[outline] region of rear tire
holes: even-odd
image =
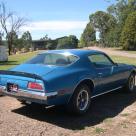
[[[91,91],[88,85],[84,84],[82,84],[78,86],[75,91],[68,104],[67,105],[67,110],[68,112],[76,114],[81,115],[87,112],[90,106],[91,102]]]
[[[127,92],[131,93],[135,91],[135,76],[136,74],[135,73],[131,73],[131,75],[130,75],[126,84],[124,88],[126,92]]]

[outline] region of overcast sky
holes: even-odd
[[[22,32],[27,30],[31,32],[33,39],[39,39],[45,35],[48,34],[49,37],[53,39],[56,38],[72,34],[77,36],[79,38],[88,21],[89,21],[89,15],[94,12],[98,10],[106,10],[106,8],[110,5],[116,1],[114,0],[103,0],[6,0],[4,1],[9,9],[10,10],[14,11],[19,15],[26,17],[29,21],[27,26],[23,27],[21,30]]]

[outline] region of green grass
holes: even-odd
[[[109,48],[116,51],[121,51],[126,52],[130,54],[136,54],[136,51],[130,51],[124,50],[120,47],[112,47],[114,48]]]
[[[111,56],[111,58],[112,58],[114,62],[120,63],[124,63],[129,64],[136,65],[136,58],[132,58],[120,56]]]
[[[95,129],[95,133],[100,134],[105,132],[105,129],[97,127]]]
[[[0,70],[5,70],[20,64],[31,58],[37,54],[39,52],[29,52],[31,53],[26,53],[15,55],[13,55],[9,56],[8,61],[6,62],[0,62]]]
[[[121,114],[122,117],[126,117],[129,116],[129,113],[125,113]]]
[[[29,52],[31,53],[26,53],[15,55],[13,55],[9,56],[9,58],[8,62],[0,62],[0,70],[5,70],[15,66],[26,61],[27,60],[31,58],[39,52]],[[121,63],[131,64],[136,65],[136,58],[131,58],[119,56],[112,56],[110,57],[114,60],[113,61]]]
[[[112,118],[107,118],[102,121],[106,123],[111,123],[113,121]]]
[[[136,56],[136,51],[124,51],[131,54],[135,54]]]
[[[121,127],[125,129],[128,128],[127,124],[124,122],[119,125],[123,126]]]

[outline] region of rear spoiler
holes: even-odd
[[[9,75],[20,76],[32,78],[37,79],[43,80],[43,78],[41,76],[34,74],[24,72],[12,71],[4,70],[0,70],[0,75]]]

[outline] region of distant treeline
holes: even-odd
[[[48,35],[46,35],[42,38],[41,38],[38,40],[32,40],[31,32],[27,31],[22,34],[21,38],[18,38],[18,35],[15,33],[14,33],[12,45],[12,51],[15,52],[19,51],[24,52],[26,52],[39,49],[47,49],[51,50],[58,49],[71,49],[78,48],[78,44],[79,42],[76,36],[73,35],[67,36],[62,37],[55,39],[48,38]],[[2,41],[2,45],[8,46],[7,43],[7,41]]]
[[[29,31],[24,32],[20,38],[19,38],[17,34],[19,29],[15,30],[12,29],[7,32],[8,27],[5,29],[3,22],[4,19],[5,21],[5,14],[9,19],[14,17],[15,18],[13,15],[9,18],[10,13],[6,12],[5,7],[6,6],[2,3],[0,4],[3,10],[1,11],[0,11],[3,16],[3,19],[1,16],[0,20],[1,24],[3,27],[3,31],[5,31],[6,37],[6,42],[1,43],[3,35],[4,34],[0,32],[0,44],[7,44],[9,51],[9,56],[11,52],[22,51],[23,49],[23,52],[29,51],[35,49],[71,49],[81,47],[93,46],[112,47],[121,47],[126,50],[136,50],[136,0],[120,0],[113,4],[107,8],[107,11],[98,11],[94,13],[89,16],[89,21],[84,30],[81,36],[80,41],[78,41],[77,37],[73,35],[61,37],[54,40],[53,40],[46,35],[42,38],[33,42],[31,34]],[[20,28],[24,23],[23,18],[19,17],[17,22],[15,21],[14,23],[19,25]],[[96,39],[96,33],[98,34],[99,32],[99,38],[97,37]]]

